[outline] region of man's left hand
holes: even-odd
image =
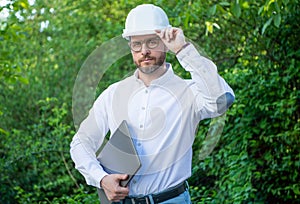
[[[179,28],[174,27],[170,27],[162,30],[156,30],[155,29],[156,33],[164,43],[170,51],[176,53],[186,44],[185,37],[182,30]]]

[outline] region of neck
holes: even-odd
[[[150,86],[151,82],[156,79],[157,79],[161,76],[167,71],[166,65],[164,62],[160,67],[153,72],[151,73],[144,73],[139,70],[138,72],[138,76],[140,80],[142,80],[147,87]]]

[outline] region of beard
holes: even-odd
[[[134,62],[139,70],[140,71],[145,74],[151,74],[161,67],[164,63],[165,62],[166,54],[164,51],[158,58],[148,55]],[[143,66],[141,65],[144,60],[148,58],[155,62],[154,63],[150,65],[146,66]]]

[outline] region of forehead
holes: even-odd
[[[147,39],[149,39],[157,37],[157,35],[155,34],[151,34],[149,35],[145,35],[135,36],[131,36],[130,40],[133,41],[141,41]]]

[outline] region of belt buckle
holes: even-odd
[[[146,196],[145,196],[141,199],[144,199],[146,202],[146,204],[150,204],[150,202],[151,204],[150,199],[148,195]]]
[[[131,198],[131,203],[134,204],[139,204],[144,203],[141,201],[145,200],[146,204],[151,204],[151,202],[149,196],[143,196],[145,197],[137,198]]]

